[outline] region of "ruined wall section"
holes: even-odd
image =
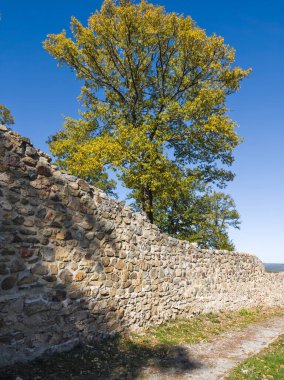
[[[86,341],[120,332],[137,330],[175,318],[186,318],[196,313],[265,305],[284,305],[284,277],[280,274],[266,274],[259,259],[253,256],[234,252],[201,250],[193,244],[168,237],[143,217],[117,201],[110,199],[100,190],[52,165],[50,157],[32,146],[29,140],[0,125],[0,365],[10,364],[17,360],[29,360],[46,352],[67,349],[82,341]]]

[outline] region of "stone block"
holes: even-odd
[[[64,283],[71,283],[73,280],[73,275],[68,269],[64,269],[64,270],[60,272],[59,276],[60,280]]]
[[[81,189],[86,192],[88,192],[90,189],[89,184],[85,181],[81,179],[79,179],[78,184],[80,188]]]
[[[26,300],[24,304],[24,312],[29,316],[46,311],[48,311],[50,308],[48,302],[42,299],[29,299],[31,300]]]
[[[81,272],[77,272],[74,277],[74,280],[79,282],[83,280],[85,278],[85,274],[84,273],[80,271]]]
[[[5,275],[9,273],[7,267],[8,266],[4,263],[0,263],[0,275]]]
[[[38,277],[30,272],[31,271],[27,270],[26,271],[19,273],[17,280],[17,285],[22,286],[20,285],[25,285],[33,283],[37,281]]]
[[[12,276],[7,276],[9,277],[4,278],[1,283],[1,286],[2,290],[9,290],[13,288],[16,283],[16,277]]]
[[[32,274],[41,275],[47,275],[48,273],[48,268],[47,266],[42,264],[43,263],[38,263],[31,268],[31,272]]]
[[[51,177],[52,175],[52,171],[50,167],[46,165],[40,165],[37,167],[37,171],[38,175],[40,175],[46,177]]]

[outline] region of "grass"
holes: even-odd
[[[250,380],[264,380],[268,379],[279,380],[284,380],[284,335],[279,338],[267,348],[261,352],[261,353],[246,360],[240,365],[234,369],[231,373],[226,379],[229,380],[241,380],[245,379]]]
[[[196,316],[188,320],[179,320],[163,324],[157,327],[151,328],[146,331],[142,334],[132,334],[126,339],[121,340],[121,345],[136,346],[141,346],[173,345],[192,344],[204,341],[210,341],[214,336],[230,330],[241,329],[253,323],[261,322],[276,316],[284,316],[284,310],[280,308],[272,308],[268,309],[260,308],[256,309],[242,309],[239,311],[222,312],[218,313],[210,313]]]

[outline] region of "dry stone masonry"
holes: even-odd
[[[110,336],[116,333],[138,330],[176,318],[187,318],[197,313],[263,305],[284,305],[284,275],[265,273],[262,263],[254,256],[234,252],[201,250],[193,244],[168,237],[143,217],[117,201],[110,199],[102,192],[81,179],[59,170],[45,153],[33,147],[29,140],[2,126],[0,130],[0,366],[19,361],[30,360],[45,353],[69,349],[79,342],[86,342]]]

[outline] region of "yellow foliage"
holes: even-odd
[[[153,197],[170,197],[181,188],[188,185],[189,177],[199,169],[199,177],[214,161],[231,165],[233,150],[240,140],[235,130],[235,124],[226,114],[225,100],[227,95],[239,89],[241,79],[249,75],[250,70],[233,67],[235,51],[224,43],[223,38],[215,35],[209,36],[189,17],[166,12],[163,7],[153,5],[144,0],[137,4],[130,1],[121,1],[118,5],[115,1],[105,0],[100,11],[95,12],[88,20],[88,25],[84,26],[73,16],[71,23],[72,37],[67,37],[66,32],[49,35],[44,44],[45,49],[61,64],[65,64],[75,71],[78,78],[84,80],[80,98],[84,109],[81,120],[66,119],[63,130],[58,132],[51,140],[50,149],[58,158],[59,163],[75,173],[86,176],[101,172],[107,167],[117,170],[125,185],[133,190],[133,194],[144,210],[153,212]]]

